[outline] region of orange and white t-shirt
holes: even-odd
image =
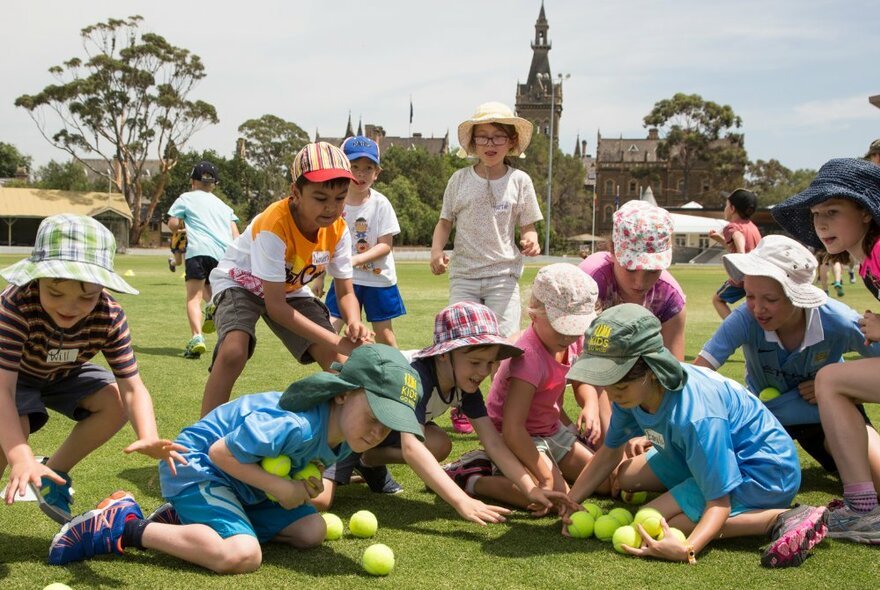
[[[351,261],[351,239],[344,220],[340,218],[328,227],[319,229],[315,243],[304,237],[296,225],[289,209],[290,202],[289,198],[272,204],[256,217],[245,230],[229,247],[216,268],[211,272],[210,281],[214,294],[231,287],[242,287],[263,298],[262,281],[286,283],[287,298],[315,296],[307,285],[327,272],[334,278],[351,279],[353,272]]]

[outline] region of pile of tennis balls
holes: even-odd
[[[362,565],[369,574],[379,576],[388,575],[393,569],[395,565],[395,555],[391,548],[381,543],[376,543],[368,547],[364,552],[362,558]],[[318,466],[313,463],[308,464],[301,470],[290,476],[291,464],[289,457],[283,455],[278,457],[266,457],[261,460],[261,465],[264,470],[280,477],[289,477],[296,480],[306,480],[312,477],[320,479],[322,475]],[[353,514],[349,521],[349,531],[353,536],[361,538],[372,538],[378,531],[378,520],[373,513],[367,510],[362,510]],[[344,528],[344,523],[337,515],[325,512],[322,516],[326,525],[325,541],[339,540],[343,536]],[[277,501],[273,497],[267,495],[270,500]]]
[[[621,553],[626,553],[622,545],[626,545],[635,548],[641,547],[643,540],[637,528],[640,523],[647,534],[660,541],[664,536],[661,520],[662,516],[660,512],[653,508],[642,508],[634,516],[630,511],[624,508],[615,508],[604,514],[598,505],[591,503],[584,503],[584,510],[571,514],[571,522],[568,526],[568,534],[574,538],[587,538],[593,536],[604,542],[611,542],[615,550]],[[670,527],[670,534],[679,539],[682,543],[686,543],[686,537],[683,532],[676,528]]]

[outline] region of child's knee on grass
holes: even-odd
[[[260,567],[262,560],[262,553],[260,545],[257,539],[248,535],[237,535],[223,540],[218,549],[217,559],[213,561],[212,570],[221,574],[238,574],[254,572]]]
[[[326,533],[326,522],[320,514],[312,514],[302,518],[291,524],[279,533],[278,540],[301,550],[310,549],[321,545],[325,539]]]
[[[446,432],[436,425],[431,424],[425,426],[425,445],[439,463],[449,457],[452,450],[452,441]]]

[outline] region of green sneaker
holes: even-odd
[[[186,346],[183,355],[186,358],[192,358],[197,359],[207,351],[204,336],[200,334],[192,337]]]
[[[835,289],[838,298],[839,297],[843,297],[844,295],[844,288],[841,282],[837,281],[836,281],[832,283],[832,285]]]
[[[208,334],[214,333],[216,329],[214,322],[214,315],[216,308],[216,304],[210,303],[205,307],[204,314],[204,318],[202,326],[202,332]]]

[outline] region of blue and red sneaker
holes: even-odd
[[[123,554],[122,537],[125,524],[129,519],[143,519],[142,511],[130,493],[118,490],[97,505],[96,509],[80,515],[64,525],[51,543],[48,559],[49,564],[60,565],[76,561],[80,561],[102,554]]]
[[[149,522],[163,523],[164,524],[180,525],[181,522],[177,513],[172,504],[170,502],[162,505],[152,512],[146,519]]]

